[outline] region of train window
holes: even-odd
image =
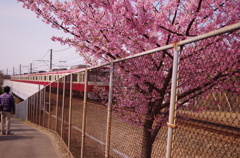
[[[79,82],[84,82],[84,76],[81,72],[79,75]]]
[[[66,75],[65,78],[66,83],[69,83],[70,81],[70,75]]]
[[[107,79],[108,78],[107,76],[109,75],[109,71],[106,69],[107,70],[103,69],[94,69],[96,70],[89,71],[88,76],[88,80],[91,82],[100,82]]]
[[[96,74],[91,72],[90,72],[88,76],[88,80],[92,82],[96,82],[98,79]]]
[[[73,74],[72,77],[73,82],[77,82],[78,81],[77,77],[78,79],[78,74]]]
[[[49,75],[49,81],[51,81],[51,75]]]
[[[82,82],[85,82],[85,76],[86,75],[82,74]]]

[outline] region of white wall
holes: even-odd
[[[29,97],[43,88],[45,86],[41,85],[33,84],[21,82],[17,82],[8,80],[4,80],[3,87],[6,86],[12,87],[11,88],[11,92],[15,94],[21,98],[25,100]]]

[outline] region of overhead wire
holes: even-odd
[[[79,64],[85,64],[81,56],[76,53],[73,54],[67,55],[63,57],[57,58],[58,57],[60,56],[54,56],[53,54],[53,57],[57,57],[54,59],[52,59],[52,62],[58,64],[53,64],[54,67],[65,67],[69,68],[74,65]],[[49,65],[48,67],[44,61],[44,64],[41,62],[40,63],[36,64],[35,62],[32,66],[33,71],[48,70],[49,70]],[[74,47],[69,47],[67,48],[55,51],[51,51],[54,53],[57,52],[62,52]],[[22,71],[30,70],[30,66],[23,65],[22,67]],[[47,51],[42,57],[39,61],[43,60],[48,54],[49,52],[50,54],[50,49],[47,50]],[[19,71],[19,68],[15,67],[14,68],[15,73]],[[61,65],[61,63],[59,62],[63,61],[63,59],[65,63]],[[13,70],[11,71],[10,69],[7,71],[12,72],[13,72]],[[81,61],[76,61],[76,60],[80,60]],[[69,52],[65,52],[67,53],[69,54]],[[42,63],[43,64],[39,64],[41,63]],[[75,56],[77,57],[74,57]]]
[[[41,60],[48,54],[49,50],[48,50],[44,56],[39,60]]]
[[[69,47],[67,48],[55,51],[52,52],[59,52],[64,51],[73,47]]]

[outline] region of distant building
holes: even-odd
[[[90,67],[90,65],[85,65],[81,64],[83,65],[74,65],[69,68],[71,69],[77,69]]]

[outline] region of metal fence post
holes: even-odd
[[[33,104],[34,102],[33,107],[33,123],[36,123],[35,118],[36,120],[36,92],[34,95],[34,100]]]
[[[28,105],[29,109],[28,107],[28,121],[31,121],[31,108],[32,100],[32,96],[31,96],[27,99],[29,100]]]
[[[45,115],[46,101],[46,95],[45,97],[46,93],[46,87],[44,87],[43,92],[43,119],[42,117],[43,125],[41,126],[45,127]]]
[[[38,112],[39,106],[39,92],[36,92],[35,96],[36,98],[36,118],[35,116],[36,119],[35,124],[39,125],[38,124],[38,116],[39,112],[38,114],[39,110]]]
[[[38,99],[39,97],[38,102],[38,124],[40,127],[41,123],[41,103],[42,99],[41,101],[42,97],[41,99],[42,93],[40,89],[40,85],[38,85],[38,93],[37,91],[38,95]]]
[[[57,85],[57,92],[56,105],[56,119],[55,130],[57,133],[58,121],[58,111],[59,97],[59,80],[58,78]]]
[[[70,91],[69,106],[69,123],[68,121],[69,125],[68,130],[69,128],[68,133],[68,149],[70,152],[70,144],[71,140],[70,142],[71,136],[71,129],[72,115],[72,84],[73,76],[71,73],[70,78]]]
[[[167,123],[168,127],[167,147],[166,154],[166,158],[170,158],[171,156],[172,143],[173,133],[173,129],[176,127],[174,119],[175,111],[177,100],[178,82],[178,78],[179,60],[179,53],[180,51],[178,46],[177,43],[174,43],[174,53],[173,68],[172,77],[171,94],[170,102],[169,115],[169,122]]]
[[[40,90],[39,93],[39,126],[41,126],[41,114],[42,100],[42,90]]]
[[[49,112],[48,119],[48,129],[50,129],[50,125],[51,111],[51,90],[52,84],[50,84],[49,87],[49,101],[48,114]]]
[[[30,121],[33,122],[33,109],[34,99],[34,95],[31,96],[31,99],[30,108],[31,106],[30,111]]]
[[[107,117],[107,123],[106,138],[105,156],[105,158],[108,158],[109,157],[110,145],[111,128],[111,124],[112,108],[112,103],[113,87],[113,81],[114,67],[113,63],[111,63],[110,68],[110,74],[109,89],[108,103],[108,107],[107,112],[108,112]]]
[[[61,121],[62,119],[61,126],[61,138],[63,138],[63,128],[64,118],[64,114],[65,100],[65,94],[66,80],[66,76],[64,76],[63,92],[62,103],[62,117]]]
[[[81,150],[81,158],[84,158],[84,151],[85,135],[86,119],[86,114],[87,98],[87,94],[88,78],[88,72],[86,67],[85,73],[84,76],[85,74],[84,81],[84,98],[83,107],[83,111],[82,126],[82,135]]]

